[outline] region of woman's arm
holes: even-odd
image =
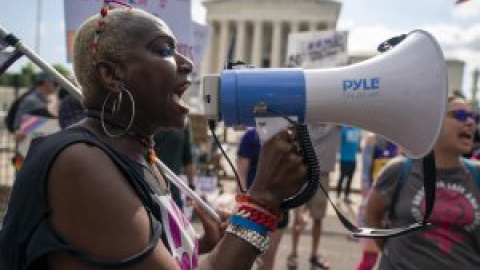
[[[303,186],[307,173],[305,165],[303,163],[303,158],[295,153],[296,147],[286,141],[290,141],[285,132],[276,135],[265,144],[261,151],[255,179],[252,186],[248,191],[249,196],[255,201],[265,206],[274,213],[280,214],[280,205],[283,199],[293,196]],[[256,258],[260,255],[258,250],[246,241],[234,235],[227,233],[211,253],[209,253],[198,269],[203,270],[215,270],[219,269],[240,270],[251,269]]]
[[[368,134],[365,138],[365,140],[362,153],[362,163],[363,161],[362,167],[361,184],[362,196],[367,196],[368,192],[371,187],[372,181],[372,161],[375,139],[375,135],[371,134]]]
[[[238,155],[236,162],[237,171],[239,179],[238,179],[243,188],[246,189],[247,187],[247,177],[250,161],[249,159],[239,156]],[[239,191],[241,187],[237,187],[237,191]]]
[[[51,210],[50,220],[54,228],[67,242],[86,253],[99,259],[112,261],[116,261],[130,257],[138,253],[149,245],[152,234],[149,217],[143,205],[124,177],[106,154],[98,148],[82,144],[75,144],[65,149],[55,161],[50,173],[48,184],[49,205]],[[178,266],[160,239],[154,250],[144,259],[135,265],[135,269],[179,270]],[[56,252],[48,256],[49,268],[53,270],[88,270],[99,269],[98,267],[88,264],[65,252]]]

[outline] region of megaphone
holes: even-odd
[[[413,158],[423,157],[432,149],[441,128],[446,108],[448,87],[446,63],[439,45],[429,33],[422,30],[416,30],[409,33],[403,41],[386,52],[363,62],[348,66],[328,69],[306,70],[295,68],[253,68],[224,70],[220,75],[206,75],[203,80],[205,103],[205,112],[208,119],[215,120],[223,120],[226,126],[242,125],[247,126],[254,126],[256,117],[260,116],[256,111],[257,106],[265,106],[290,117],[295,117],[300,123],[331,123],[352,125],[379,134],[403,148],[407,155]],[[277,115],[262,114],[261,117],[272,117]]]

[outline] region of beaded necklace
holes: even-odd
[[[147,148],[147,150],[145,154],[144,153],[144,157],[148,164],[153,167],[155,166],[155,161],[157,157],[155,152],[154,150],[154,146],[155,144],[152,138],[147,137],[139,135],[131,131],[126,131],[126,135],[134,139],[141,144]],[[112,121],[106,120],[104,120],[106,124],[118,128],[125,128],[122,126]],[[101,121],[100,117],[94,114],[87,112],[87,117],[91,118],[98,121]]]
[[[148,166],[143,165],[145,164],[139,163],[139,164],[150,172],[151,175],[155,178],[157,182],[161,185],[162,181],[159,180],[165,178],[156,165],[156,161],[157,157],[154,148],[154,140],[151,138],[139,135],[131,131],[127,131],[125,135],[126,135],[134,139],[141,144],[147,148],[147,150],[144,157],[148,164]],[[86,116],[97,121],[101,121],[100,117],[91,112],[87,111]],[[114,127],[123,129],[124,127],[114,122],[104,119],[105,123]],[[169,188],[169,181],[164,180],[163,183],[165,183],[166,189],[168,192]]]

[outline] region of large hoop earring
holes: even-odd
[[[101,113],[101,124],[104,132],[110,137],[119,137],[127,134],[133,123],[133,121],[135,117],[135,102],[133,98],[133,96],[129,90],[123,86],[120,86],[121,90],[119,94],[112,107],[112,115],[114,115],[118,113],[120,109],[122,101],[122,92],[126,92],[131,102],[132,112],[129,122],[125,130],[117,134],[114,134],[109,131],[108,130],[105,124],[105,110],[106,104],[107,104],[110,97],[114,92],[111,91],[106,97],[103,103]]]

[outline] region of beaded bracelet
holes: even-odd
[[[256,204],[243,202],[239,202],[241,203],[237,203],[236,208],[237,211],[239,208],[246,207],[252,208],[256,210],[260,211],[272,216],[276,216],[275,215],[266,209]]]
[[[244,194],[237,194],[235,197],[236,202],[239,203],[251,203],[263,207],[261,208],[265,208],[267,207],[263,204],[255,200],[248,195]]]
[[[262,235],[267,235],[268,231],[268,228],[261,224],[253,221],[247,218],[237,215],[232,215],[230,218],[230,223],[233,225],[240,226],[238,227],[243,227],[249,230],[254,231]]]
[[[264,253],[268,247],[270,243],[270,240],[268,236],[264,235],[262,235],[256,232],[243,227],[231,224],[227,227],[227,232],[236,236],[242,239],[247,242],[254,247],[261,253]]]
[[[279,219],[275,216],[270,213],[265,211],[249,205],[245,205],[241,204],[242,205],[239,205],[235,214],[239,216],[241,216],[261,225],[265,226],[268,230],[272,231],[276,229],[276,225]]]
[[[246,194],[237,194],[235,198],[235,199],[238,204],[251,204],[261,208],[265,210],[265,212],[266,212],[278,217],[278,216],[280,216],[275,213],[264,204],[255,200],[248,195]]]

